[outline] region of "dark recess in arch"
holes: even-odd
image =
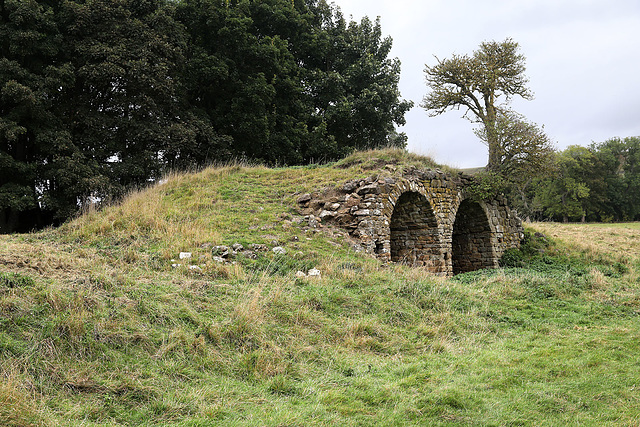
[[[452,246],[452,259],[453,275],[457,274],[481,269],[494,267],[495,260],[495,256],[493,248],[491,244],[491,230],[486,213],[479,203],[466,199],[460,204],[453,227]]]
[[[440,272],[442,265],[441,242],[436,219],[431,206],[427,198],[418,192],[404,192],[397,201],[390,222],[390,239],[391,261],[415,266],[424,266],[429,267],[435,272]]]

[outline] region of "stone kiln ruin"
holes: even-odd
[[[349,181],[340,187],[321,194],[305,195],[298,199],[299,206],[308,214],[347,230],[367,252],[374,254],[382,260],[403,263],[418,267],[423,267],[436,274],[451,275],[480,269],[498,267],[498,261],[507,248],[518,248],[524,235],[521,220],[508,207],[503,198],[478,202],[469,198],[466,191],[474,178],[462,174],[452,176],[439,171],[426,171],[410,169],[401,176],[385,177],[371,177],[367,179]]]

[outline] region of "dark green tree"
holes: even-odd
[[[328,28],[331,42],[325,54],[326,68],[319,73],[313,89],[317,98],[316,108],[325,117],[329,133],[335,137],[339,147],[350,149],[369,149],[384,146],[404,147],[406,143],[406,136],[395,132],[395,126],[405,124],[404,114],[413,106],[412,102],[400,100],[398,87],[400,71],[400,61],[388,58],[392,45],[391,37],[383,38],[379,18],[374,23],[365,16],[360,23],[352,22],[347,24],[338,9],[334,14],[333,22]]]
[[[62,56],[60,48],[64,39],[58,28],[56,18],[58,2],[27,0],[5,0],[0,3],[0,232],[22,231],[66,217],[77,209],[77,194],[93,179],[91,167],[73,143],[70,135],[64,127],[58,113],[58,106],[65,100],[60,90],[73,81],[72,69]]]
[[[352,22],[348,25],[337,8],[322,1],[269,0],[260,2],[245,0],[222,2],[207,0],[183,0],[178,8],[178,17],[190,32],[190,54],[186,81],[191,105],[208,116],[216,130],[233,138],[232,153],[259,159],[272,163],[299,163],[322,159],[334,159],[355,148],[369,148],[392,144],[404,146],[403,136],[396,133],[394,124],[404,124],[404,114],[412,104],[400,100],[398,90],[399,62],[387,58],[391,45],[391,39],[382,40],[379,23],[373,24],[365,18],[360,25]]]
[[[388,145],[404,146],[406,137],[395,130],[412,104],[401,100],[398,92],[399,62],[387,58],[392,44],[390,38],[382,39],[379,21],[345,22],[338,8],[321,0],[117,0],[0,0],[0,49],[0,227],[4,232],[17,229],[17,218],[28,218],[27,211],[43,218],[40,223],[67,218],[88,203],[119,197],[128,189],[155,180],[168,169],[198,167],[212,162],[242,156],[278,164],[294,164],[338,158],[350,150]]]
[[[296,128],[294,123],[278,116],[287,114],[282,110],[296,109],[298,102],[295,98],[297,88],[290,83],[297,73],[297,67],[287,47],[287,42],[271,30],[271,26],[281,26],[280,21],[284,17],[276,15],[271,23],[267,18],[273,15],[273,6],[268,2],[219,2],[208,0],[187,0],[180,3],[177,16],[189,31],[190,39],[188,63],[184,77],[184,82],[191,106],[210,121],[213,127],[234,140],[229,153],[219,153],[222,159],[223,154],[250,157],[266,160],[274,160],[287,153],[291,153],[291,127]],[[252,17],[254,13],[263,18],[266,28],[259,28]],[[279,101],[283,99],[291,101],[290,105]],[[285,123],[292,126],[283,130]],[[278,147],[274,139],[283,145]]]
[[[594,155],[588,148],[580,146],[571,146],[562,152],[556,154],[556,161],[557,169],[556,173],[537,182],[536,204],[540,206],[546,218],[565,221],[584,221],[588,212],[590,189],[587,183],[594,166]]]
[[[103,177],[107,187],[93,189],[94,195],[103,198],[120,194],[126,189],[159,177],[167,164],[179,163],[194,152],[190,145],[209,138],[211,132],[206,123],[191,124],[192,115],[183,108],[179,82],[176,76],[183,59],[184,42],[182,29],[173,19],[165,2],[152,0],[89,0],[85,1],[66,1],[62,12],[65,35],[65,49],[74,68],[74,84],[66,87],[64,95],[68,98],[63,115],[68,119],[66,124],[76,145],[98,166],[97,177]]]
[[[628,137],[626,138],[613,138],[601,143],[594,143],[589,147],[594,155],[594,166],[589,184],[591,188],[591,212],[594,219],[610,221],[627,221],[640,219],[640,137]]]

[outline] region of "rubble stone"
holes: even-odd
[[[326,191],[326,195],[316,194],[310,199],[305,201],[306,208],[303,213],[310,226],[314,228],[319,220],[345,229],[354,241],[353,246],[375,255],[384,262],[399,262],[427,269],[437,274],[450,276],[457,273],[498,266],[498,261],[506,249],[518,247],[524,236],[522,222],[507,205],[503,197],[482,201],[474,201],[466,191],[474,181],[473,177],[463,174],[449,175],[439,170],[420,170],[412,168],[390,177],[373,176],[362,180],[352,180]]]

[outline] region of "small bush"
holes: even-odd
[[[525,264],[523,252],[519,249],[515,248],[510,248],[505,251],[503,255],[499,261],[500,267],[524,267]]]
[[[472,200],[479,201],[483,201],[493,199],[506,190],[507,183],[503,177],[495,172],[484,171],[477,174],[473,183],[468,187],[467,191]]]
[[[552,244],[542,233],[533,233],[526,231],[520,247],[507,249],[499,261],[500,267],[512,267],[516,268],[531,267],[535,265],[548,265],[557,264],[558,260],[548,255],[549,249]]]
[[[619,262],[617,262],[612,265],[607,265],[599,266],[598,269],[603,275],[607,277],[618,278],[622,277],[625,274],[629,272],[629,268],[625,265]]]

